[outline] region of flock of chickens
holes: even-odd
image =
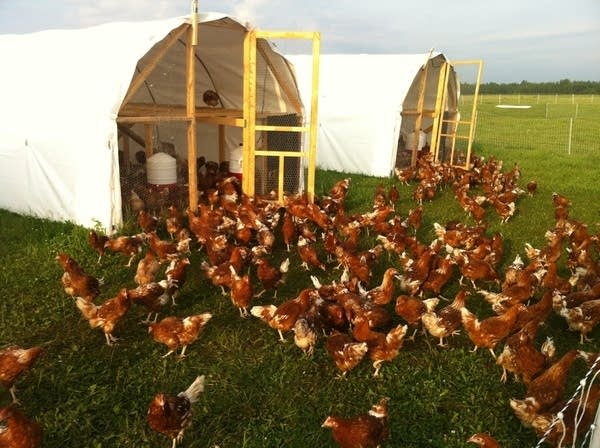
[[[500,160],[474,158],[472,169],[463,170],[422,157],[415,168],[395,171],[399,181],[414,186],[415,208],[402,217],[396,210],[399,194],[395,186],[375,189],[371,211],[349,215],[344,204],[352,181],[348,178],[339,181],[313,204],[303,196],[287,196],[283,205],[268,198],[251,198],[242,193],[236,177],[224,179],[214,188],[206,190],[198,210],[179,211],[172,204],[160,219],[141,209],[138,215],[140,234],[109,236],[89,230],[89,245],[100,257],[122,254],[129,268],[138,257],[132,288],[123,286],[115,297],[99,302],[103,281],[92,276],[69,255],[61,252],[56,258],[63,270],[62,286],[91,327],[100,329],[109,345],[116,343],[115,329],[133,305],[145,308],[149,335],[168,349],[165,355],[185,356],[186,349],[197,340],[212,316],[210,312],[183,317],[169,316],[158,319],[177,299],[186,281],[192,248],[201,250],[206,258],[198,267],[216,288],[220,288],[243,318],[253,315],[275,330],[282,341],[289,332],[300,350],[310,355],[321,343],[343,378],[366,358],[372,364],[374,376],[397,357],[404,344],[422,334],[429,334],[444,348],[457,333],[464,331],[473,344],[473,350],[488,349],[502,370],[501,380],[506,382],[509,372],[527,386],[527,396],[509,402],[517,418],[553,446],[570,443],[581,429],[591,425],[600,397],[600,385],[591,385],[587,402],[565,408],[565,387],[569,370],[578,358],[594,369],[600,369],[598,354],[573,349],[558,358],[551,338],[538,347],[535,334],[551,313],[557,313],[584,341],[600,320],[600,292],[599,235],[588,232],[587,225],[569,217],[570,200],[557,193],[552,196],[557,224],[545,234],[547,244],[540,248],[525,246],[526,262],[519,256],[501,273],[504,246],[501,232],[488,235],[485,214],[496,213],[504,223],[513,216],[519,196],[536,193],[536,184],[530,181],[526,191],[519,188],[520,172],[517,164],[505,173]],[[11,391],[14,403],[0,409],[0,446],[38,447],[42,429],[19,410],[13,384],[33,364],[42,351],[39,347],[23,348],[14,346],[0,351],[0,382]],[[389,437],[387,396],[362,415],[352,417],[328,416],[323,423],[340,447],[377,447]],[[205,386],[203,375],[178,395],[156,394],[148,409],[147,420],[151,428],[170,437],[174,448],[191,422],[192,406]],[[473,218],[474,226],[458,221],[434,224],[435,238],[425,242],[417,236],[423,217],[423,201],[432,200],[442,188],[451,187],[460,206]],[[291,259],[298,259],[311,276],[312,285],[299,291],[294,298],[277,299],[277,290],[286,281]],[[468,441],[487,448],[500,446],[488,433],[478,433]],[[334,266],[341,270],[340,280],[325,282],[318,278]],[[459,289],[446,306],[442,294],[457,278]],[[374,266],[387,256],[389,266],[380,279],[373,276]],[[489,305],[491,316],[479,318],[470,302]],[[575,429],[570,418],[557,425],[557,416],[578,412],[579,426]],[[287,251],[287,259],[275,263],[277,251]],[[570,277],[561,277],[560,263],[568,267]],[[260,299],[267,291],[273,299]]]

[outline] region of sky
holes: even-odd
[[[483,82],[552,82],[564,79],[583,81],[600,81],[600,0],[387,0],[198,0],[200,12],[220,12],[264,30],[320,31],[321,35],[321,53],[337,53],[406,54],[425,53],[432,49],[442,52],[450,60],[484,60]],[[190,14],[191,0],[0,0],[0,34],[27,33],[48,29],[66,29],[86,27],[113,21],[131,21],[167,18]],[[276,42],[283,53],[308,52],[309,48],[293,46],[287,42]]]

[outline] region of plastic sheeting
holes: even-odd
[[[159,43],[178,27],[189,22],[187,16],[157,21],[111,23],[79,30],[51,30],[21,35],[0,35],[0,53],[4,62],[0,80],[0,124],[0,207],[20,213],[58,220],[70,221],[88,227],[99,225],[108,230],[122,223],[117,117],[133,78],[159,51]],[[218,13],[199,14],[199,44],[196,48],[196,104],[203,107],[202,94],[207,89],[217,90],[224,108],[243,109],[243,39],[247,29],[237,21]],[[160,60],[128,103],[186,106],[185,59],[185,33]],[[280,113],[293,111],[288,98],[283,99],[272,71],[278,71],[278,79],[296,85],[289,64],[262,39],[256,43],[261,47],[257,69],[266,84],[257,86],[258,103],[263,109]],[[185,158],[187,154],[186,126],[184,122],[161,123],[161,138],[175,145],[179,154]],[[198,123],[199,156],[216,147],[216,126]],[[238,147],[241,131],[235,129],[225,137],[228,145]],[[136,124],[131,128],[144,136],[143,126]],[[269,57],[269,64],[260,58],[263,53]]]
[[[421,68],[427,61],[437,70],[445,58],[440,53],[415,55],[329,54],[320,56],[319,74],[317,164],[319,168],[351,173],[358,173],[382,177],[391,175],[395,162],[400,134],[409,132],[401,114],[404,109],[417,109],[418,83]],[[312,90],[312,57],[307,55],[285,55],[294,64],[303,103],[309,106]],[[437,93],[437,76],[435,70],[430,70],[426,86],[425,107],[433,110]]]

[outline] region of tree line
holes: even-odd
[[[600,94],[600,82],[596,81],[573,81],[568,79],[564,79],[556,82],[542,82],[536,83],[523,80],[519,83],[502,83],[490,82],[480,84],[479,93],[482,94]],[[473,94],[475,90],[475,84],[467,83],[461,83],[461,92],[464,94]]]

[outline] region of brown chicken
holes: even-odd
[[[600,299],[596,299],[583,302],[581,305],[571,308],[564,307],[560,310],[559,315],[565,318],[570,330],[580,332],[580,344],[590,340],[587,336],[600,321]]]
[[[234,306],[238,308],[241,317],[245,317],[249,316],[248,308],[250,305],[253,295],[253,287],[248,274],[241,276],[237,273],[234,267],[230,265],[231,280],[230,297]]]
[[[225,262],[230,258],[233,248],[230,244],[227,236],[223,234],[219,234],[210,239],[206,243],[206,252],[209,260],[212,265],[218,265]]]
[[[519,304],[519,311],[515,325],[516,328],[521,328],[530,321],[544,322],[552,310],[553,300],[553,292],[548,290],[543,295],[538,301],[528,306],[523,304]]]
[[[228,260],[216,266],[204,261],[201,264],[201,269],[203,270],[214,286],[219,286],[223,295],[228,295],[224,287],[231,288],[231,275],[230,266],[233,266],[236,272],[241,272],[244,267],[244,264],[249,252],[245,247],[235,246],[232,250]]]
[[[527,387],[526,396],[531,398],[536,412],[545,411],[563,398],[568,374],[573,363],[580,355],[577,350],[570,350],[543,372],[531,381]]]
[[[88,234],[88,242],[91,247],[96,251],[99,257],[97,262],[100,263],[101,259],[104,254],[105,248],[104,246],[109,237],[99,233],[91,229]]]
[[[131,266],[132,261],[138,253],[141,253],[144,242],[144,236],[139,234],[130,236],[125,235],[109,238],[105,244],[105,249],[122,254],[126,256],[130,257],[126,266]]]
[[[281,228],[283,241],[289,253],[291,245],[296,243],[298,237],[298,233],[293,215],[286,210],[283,215],[282,227]]]
[[[86,273],[74,259],[64,253],[59,253],[56,258],[63,268],[64,272],[61,278],[61,282],[66,293],[73,297],[81,297],[89,301],[93,301],[100,293],[101,281],[93,276]]]
[[[172,448],[176,448],[178,442],[182,440],[186,429],[192,424],[192,404],[197,401],[200,395],[204,390],[204,384],[205,376],[202,375],[197,377],[191,385],[186,390],[179,393],[175,396],[163,393],[159,393],[155,395],[150,404],[147,413],[147,421],[150,428],[155,431],[165,435],[172,439]]]
[[[433,266],[422,285],[422,291],[429,291],[439,295],[444,287],[451,279],[454,273],[454,269],[455,261],[448,255],[445,257],[441,257],[436,255]]]
[[[151,333],[154,340],[167,346],[168,352],[162,356],[164,358],[177,351],[181,346],[181,352],[178,357],[182,358],[185,357],[185,353],[187,346],[196,341],[199,337],[207,323],[212,317],[212,313],[201,313],[203,314],[189,316],[184,318],[169,316],[155,323],[149,323],[148,332]]]
[[[472,435],[467,441],[467,442],[475,444],[482,448],[500,448],[500,445],[495,438],[486,433],[480,432]]]
[[[326,349],[328,354],[332,358],[342,377],[346,376],[347,372],[356,367],[362,361],[368,350],[367,342],[358,342],[353,339],[347,334],[335,330],[327,337],[326,344]]]
[[[98,306],[80,297],[76,298],[76,304],[83,316],[88,320],[90,327],[95,328],[100,328],[103,332],[105,336],[107,344],[111,345],[117,341],[117,338],[112,335],[116,325],[127,312],[130,308],[131,304],[126,288],[122,288],[117,295]]]
[[[167,283],[167,294],[171,297],[172,305],[176,306],[176,300],[180,294],[180,292],[186,281],[187,277],[187,271],[190,261],[188,257],[181,257],[181,256],[172,260],[171,261],[165,272]]]
[[[560,207],[558,206],[566,207],[570,206],[571,202],[567,197],[556,192],[553,192],[551,198],[552,196],[552,201],[555,207]]]
[[[285,282],[285,276],[289,269],[290,260],[287,257],[279,266],[279,268],[273,267],[265,257],[256,257],[253,262],[257,265],[256,274],[263,288],[255,297],[261,297],[267,290],[274,290],[274,299],[277,295],[277,288]]]
[[[25,372],[29,371],[38,358],[43,352],[42,348],[38,346],[28,348],[24,348],[14,345],[6,348],[0,351],[0,383],[4,387],[8,389],[11,395],[13,403],[19,403],[15,394],[16,390],[15,383]]]
[[[152,250],[148,249],[145,255],[138,263],[134,280],[137,285],[144,285],[149,283],[154,282],[156,275],[160,268],[160,264],[157,258]]]
[[[389,438],[388,417],[388,407],[389,397],[384,397],[376,404],[372,406],[368,413],[363,414],[353,417],[341,417],[333,415],[328,416],[323,423],[322,427],[331,428],[333,439],[340,448],[376,448]]]
[[[320,260],[314,245],[310,244],[308,240],[301,235],[299,235],[297,243],[297,247],[299,255],[302,261],[302,265],[306,270],[310,270],[312,268],[318,268],[324,271],[327,270],[325,266]]]
[[[286,342],[283,336],[283,332],[291,331],[294,326],[296,321],[301,314],[307,311],[312,304],[318,297],[318,291],[312,288],[306,288],[295,298],[282,303],[278,306],[272,305],[257,305],[252,307],[250,311],[252,315],[259,318],[266,323],[272,328],[277,330],[281,341]]]
[[[158,218],[152,215],[143,209],[138,212],[138,223],[141,229],[144,233],[148,233],[156,231],[158,226]]]
[[[399,181],[403,184],[408,186],[410,181],[414,179],[415,179],[416,173],[416,168],[412,167],[408,167],[404,169],[400,169],[396,167],[395,166],[394,171],[394,172]]]
[[[529,196],[533,196],[536,193],[538,185],[537,182],[538,181],[532,180],[526,184],[526,189]]]
[[[150,323],[152,314],[156,314],[152,322],[156,322],[159,314],[163,308],[169,301],[169,297],[167,291],[168,281],[163,279],[159,282],[152,282],[141,285],[134,289],[126,290],[131,303],[137,304],[145,307],[148,312],[148,316],[142,323],[146,324]]]
[[[488,261],[469,256],[467,252],[458,252],[455,256],[456,261],[461,273],[461,276],[458,282],[462,285],[463,279],[465,278],[470,280],[474,288],[477,288],[475,282],[478,281],[493,281],[499,283],[499,278],[497,273],[493,266]]]
[[[445,338],[458,334],[461,326],[461,309],[464,305],[467,292],[461,288],[450,305],[441,308],[438,313],[434,310],[440,300],[438,298],[428,299],[424,300],[427,308],[426,312],[421,315],[421,320],[424,327],[430,335],[439,339],[438,346],[443,347],[448,346],[444,342]]]
[[[13,404],[5,407],[0,407],[0,447],[11,448],[37,448],[41,446],[42,438],[42,430],[39,424],[29,418]]]
[[[310,356],[313,354],[318,338],[317,330],[313,319],[309,319],[306,315],[301,315],[296,321],[292,330],[294,335],[293,339],[296,346],[302,350],[306,354]]]
[[[428,311],[425,302],[419,298],[407,295],[399,295],[396,299],[395,308],[394,306],[395,313],[403,319],[410,327],[414,328],[414,331],[410,339],[414,340],[416,333],[421,325],[421,316]]]
[[[330,188],[329,193],[330,197],[335,200],[339,203],[343,204],[351,183],[351,178],[345,178],[338,181]]]
[[[369,322],[365,316],[358,316],[354,322],[353,335],[356,340],[360,342],[366,342],[368,346],[368,354],[372,362],[374,370],[374,377],[378,377],[383,363],[391,361],[397,357],[403,345],[408,326],[400,324],[393,328],[386,334],[377,331],[373,331],[369,326]]]
[[[161,240],[155,232],[151,232],[147,234],[147,241],[149,246],[158,258],[160,263],[164,263],[173,259],[177,257],[179,253],[178,250],[178,246],[176,242],[170,241]]]
[[[367,291],[365,297],[366,300],[378,305],[387,305],[391,300],[394,293],[394,278],[399,272],[396,268],[390,267],[392,268],[387,268],[383,275],[381,284]]]
[[[169,214],[165,221],[166,229],[172,239],[176,238],[175,237],[183,227],[181,221],[178,209],[173,205],[168,207]]]
[[[496,345],[513,331],[519,309],[518,304],[508,309],[504,314],[497,316],[493,316],[480,320],[464,306],[461,309],[461,317],[463,325],[474,346],[473,352],[479,348],[487,348],[495,359],[496,357],[494,350]]]
[[[555,352],[555,348],[551,338],[547,338],[539,351],[534,344],[537,331],[539,324],[538,320],[531,320],[517,332],[507,338],[503,350],[497,358],[496,363],[502,367],[503,371],[501,378],[502,383],[507,381],[507,372],[512,372],[515,376],[515,380],[521,378],[525,384],[529,384],[534,377],[547,367]]]
[[[555,447],[575,446],[575,440],[582,441],[586,440],[585,434],[591,427],[597,414],[598,405],[600,398],[600,385],[594,384],[587,389],[584,394],[580,394],[561,414],[557,413],[552,413],[549,415],[544,415],[539,419],[536,418],[533,423],[533,427],[539,437],[546,436],[545,441],[549,444]],[[595,442],[593,439],[589,446],[595,446]]]

